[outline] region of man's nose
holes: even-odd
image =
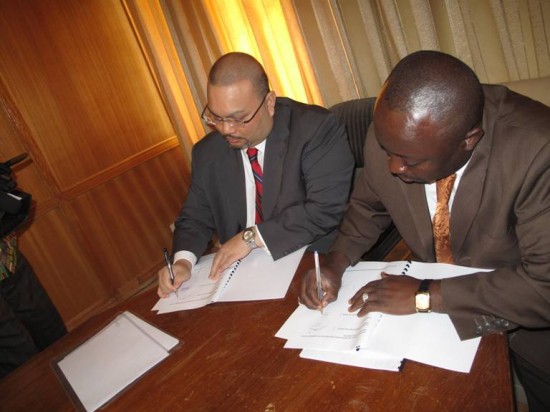
[[[231,132],[235,130],[235,127],[233,123],[231,122],[223,121],[220,126],[222,134],[224,135],[228,135],[232,133]]]
[[[388,164],[390,172],[395,175],[400,175],[406,172],[407,167],[404,162],[403,159],[397,156],[388,156]]]

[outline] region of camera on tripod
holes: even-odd
[[[0,237],[6,236],[27,219],[30,207],[32,197],[30,194],[17,190],[17,184],[12,175],[12,166],[22,161],[28,157],[28,153],[23,153],[3,163],[0,163]]]

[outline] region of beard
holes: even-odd
[[[231,148],[238,149],[242,149],[247,148],[251,145],[250,144],[249,140],[245,138],[232,135],[223,135],[224,139]]]

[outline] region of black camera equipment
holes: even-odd
[[[28,153],[23,153],[3,163],[0,163],[0,238],[9,234],[27,219],[29,212],[32,196],[29,194],[16,189],[17,185],[16,181],[12,178],[12,166],[20,162],[28,157]]]

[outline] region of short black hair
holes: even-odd
[[[208,80],[209,84],[217,86],[222,86],[229,85],[242,80],[249,80],[261,99],[269,92],[269,83],[267,75],[262,65],[252,56],[248,54],[240,52],[232,52],[223,55],[214,63],[209,73]]]
[[[390,109],[405,112],[422,110],[430,112],[430,116],[437,122],[445,125],[446,129],[457,136],[463,137],[468,131],[477,126],[481,125],[484,105],[484,96],[483,89],[478,78],[472,69],[462,61],[448,54],[436,51],[423,50],[411,54],[402,59],[393,69],[385,83],[380,96],[382,100]]]

